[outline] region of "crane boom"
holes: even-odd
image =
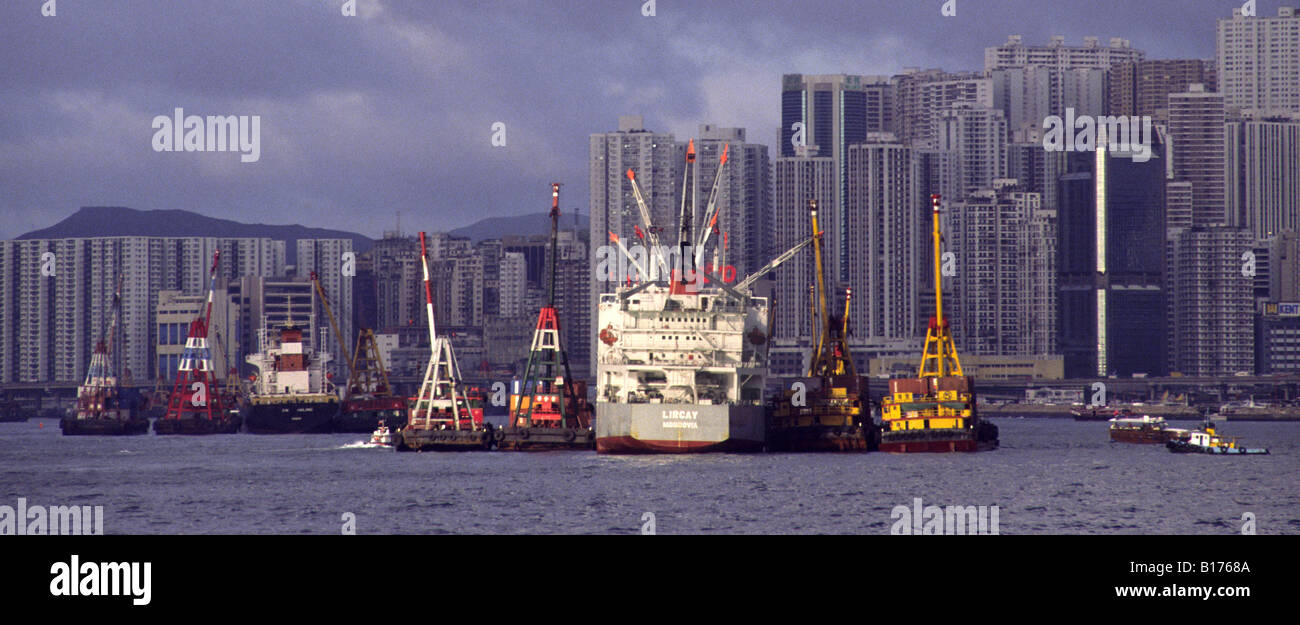
[[[314,271],[309,273],[315,289],[321,301],[343,356],[343,359],[347,365],[348,369],[349,380],[353,379],[353,364],[352,359],[348,352],[344,338],[329,305],[328,298],[320,282],[318,274]]]
[[[797,244],[782,254],[771,261],[766,265],[748,276],[733,288],[737,291],[744,291],[754,282],[794,256],[805,247],[821,236],[822,233],[815,233],[807,239]]]
[[[660,248],[658,236],[652,225],[650,214],[637,180],[633,171],[630,167],[625,174],[631,183],[638,209],[650,246],[650,256],[659,263],[664,275],[669,275],[670,270]],[[645,279],[650,280],[648,274]]]
[[[702,221],[704,225],[698,242],[696,246],[695,259],[695,266],[698,267],[702,261],[704,251],[717,219],[717,197],[724,168],[728,160],[728,152],[729,144],[724,143],[721,154],[720,160],[708,198],[705,213]]]
[[[609,235],[610,240],[614,242],[618,248],[636,268],[640,275],[645,277],[645,282],[649,283],[649,277],[644,268],[630,253],[616,234],[611,231]],[[620,282],[625,276],[619,276]]]

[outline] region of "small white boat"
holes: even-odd
[[[372,434],[370,444],[382,446],[393,446],[392,435],[389,429],[386,425],[380,425]]]

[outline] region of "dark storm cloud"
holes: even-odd
[[[1125,37],[1152,58],[1213,57],[1214,18],[1229,15],[1236,2],[957,0],[957,17],[941,17],[942,0],[827,2],[656,1],[654,18],[641,16],[642,0],[487,2],[357,0],[358,18],[341,16],[342,0],[198,2],[57,0],[57,17],[40,17],[41,0],[9,0],[0,9],[0,238],[49,225],[85,205],[123,205],[144,209],[181,208],[248,222],[299,223],[351,230],[374,236],[391,227],[400,209],[404,229],[449,229],[483,217],[545,211],[550,181],[565,181],[564,206],[587,211],[587,135],[614,129],[620,114],[644,114],[648,127],[687,136],[702,122],[747,127],[751,140],[773,144],[782,73],[893,74],[907,67],[981,70],[984,49],[1018,33],[1034,44],[1060,33],[1073,45],[1088,35]],[[237,154],[153,152],[151,120],[178,107],[193,115],[261,115],[261,160],[242,164]],[[491,125],[506,123],[507,147],[491,147]],[[1260,14],[1273,14],[1277,3],[1260,0]]]

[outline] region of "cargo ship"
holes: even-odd
[[[240,430],[242,422],[234,395],[223,391],[213,369],[211,353],[207,340],[220,253],[218,249],[213,255],[206,306],[203,313],[191,322],[185,346],[178,368],[172,393],[168,396],[167,407],[162,417],[154,420],[154,432],[159,435],[187,435],[234,434]]]
[[[112,301],[110,316],[100,340],[95,345],[84,382],[78,387],[75,413],[61,419],[60,424],[63,435],[133,435],[148,434],[149,420],[139,413],[144,399],[137,393],[121,387],[111,365],[112,346],[121,312],[122,277],[119,277]]]
[[[257,434],[305,433],[329,433],[333,431],[333,420],[340,408],[340,401],[333,384],[328,379],[325,367],[332,357],[326,352],[314,352],[304,338],[302,329],[293,322],[291,313],[283,327],[271,328],[265,322],[258,332],[260,351],[247,357],[245,361],[258,369],[244,404],[244,410],[248,431]]]
[[[565,449],[590,450],[595,448],[595,432],[592,426],[592,408],[587,399],[587,382],[574,379],[561,338],[558,314],[555,305],[556,264],[558,255],[559,183],[552,183],[551,229],[548,300],[546,305],[540,308],[528,359],[522,380],[516,382],[508,401],[509,420],[506,426],[495,431],[494,436],[498,449],[516,451],[561,450]]]
[[[774,399],[769,418],[767,449],[776,452],[803,452],[871,451],[877,449],[880,441],[880,430],[871,417],[868,380],[857,373],[847,342],[849,311],[853,290],[846,289],[843,314],[837,317],[828,313],[824,281],[820,232],[818,226],[816,200],[809,200],[809,211],[815,240],[813,244],[816,276],[815,291],[810,291],[813,334],[820,328],[820,338],[814,347],[806,377],[793,381],[803,386],[788,389]]]
[[[936,314],[930,319],[921,364],[916,378],[889,379],[887,395],[881,400],[882,429],[880,450],[900,453],[923,452],[965,452],[991,450],[999,446],[998,427],[978,416],[974,380],[963,373],[947,319],[943,316],[942,297],[940,211],[940,195],[932,195],[932,233]]]
[[[425,233],[420,232],[422,266],[426,298],[426,313],[430,341],[431,355],[419,393],[411,405],[406,426],[392,434],[393,444],[397,451],[487,451],[495,447],[494,428],[484,420],[482,391],[475,389],[467,389],[463,381],[450,338],[437,336],[432,294],[432,289]]]
[[[679,268],[670,268],[633,170],[627,172],[643,223],[636,233],[648,244],[651,267],[660,273],[650,274],[611,231],[610,237],[643,282],[632,287],[630,276],[615,276],[621,282],[625,277],[630,284],[614,293],[600,295],[596,373],[596,448],[599,453],[761,452],[766,443],[766,408],[763,402],[769,343],[768,299],[750,295],[750,285],[813,241],[810,237],[732,287],[701,269],[704,249],[716,228],[718,185],[728,157],[725,143],[702,223],[708,225],[692,238],[694,196],[688,205],[685,178],[694,167],[695,155],[693,141],[688,146],[683,181]],[[667,281],[655,280],[656,275],[669,277]]]

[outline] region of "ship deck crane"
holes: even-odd
[[[322,286],[317,273],[313,271],[310,274],[310,278],[318,295],[337,341],[345,363],[348,369],[349,389],[349,394],[352,380],[354,380],[354,374],[352,358],[348,353],[345,340],[342,334],[330,307],[328,298]]]
[[[819,235],[814,237],[814,253],[815,261],[818,319],[821,331],[819,341],[813,352],[808,375],[823,377],[845,375],[857,375],[847,344],[848,317],[852,293],[851,288],[846,291],[844,310],[842,318],[836,319],[828,312],[821,242],[818,219],[817,200],[809,200],[808,204],[813,231]]]

